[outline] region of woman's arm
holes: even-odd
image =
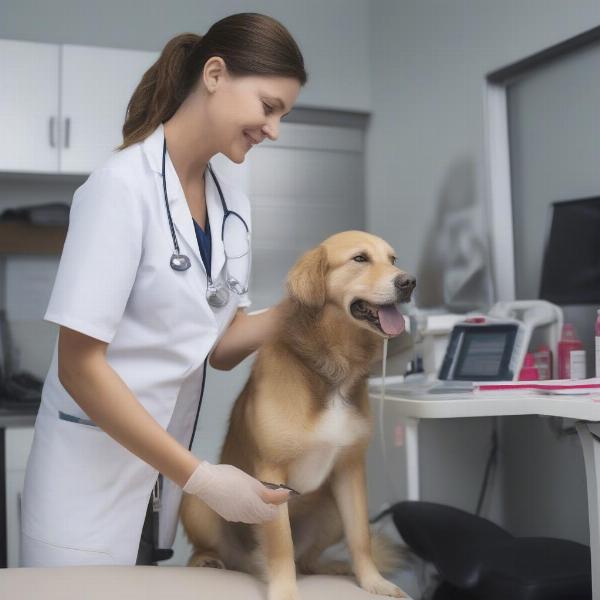
[[[59,359],[58,369],[60,382],[67,391],[90,418],[108,434],[128,449],[181,487],[183,487],[200,462],[197,458],[166,431],[145,409],[106,359],[107,343],[73,330],[60,326],[58,343]]]
[[[172,436],[150,415],[107,361],[106,354],[107,343],[61,325],[59,333],[59,378],[64,387],[90,418],[104,431],[132,453],[151,465],[183,489],[193,473],[195,491],[190,492],[199,496],[221,515],[234,520],[251,519],[244,522],[259,522],[265,518],[264,503],[279,504],[287,501],[289,494],[286,490],[275,490],[261,487],[258,495],[251,477],[231,465],[214,465],[198,459]],[[244,492],[238,496],[233,496],[226,486],[236,486]]]
[[[274,333],[282,318],[282,303],[279,303],[257,314],[249,315],[242,309],[238,309],[236,314],[223,336],[211,352],[209,362],[212,367],[221,370],[230,370],[250,354],[258,349],[260,345]]]

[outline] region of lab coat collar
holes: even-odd
[[[206,272],[199,249],[192,217],[177,173],[173,165],[167,149],[165,168],[169,206],[173,222],[177,232],[181,252],[185,254],[191,251],[202,269]],[[207,169],[205,176],[205,193],[208,218],[211,226],[211,279],[216,281],[225,261],[223,243],[221,237],[221,231],[224,214],[218,191],[212,177]],[[164,135],[164,127],[161,123],[151,135],[142,142],[142,147],[152,170],[162,178],[162,155]],[[181,237],[189,247],[184,251]],[[164,204],[164,197],[161,192],[161,204]],[[162,191],[162,180],[160,186]]]

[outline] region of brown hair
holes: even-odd
[[[240,13],[226,17],[212,25],[204,36],[192,33],[183,33],[169,40],[158,59],[144,74],[128,104],[125,122],[123,126],[123,143],[119,146],[119,150],[144,139],[160,124],[171,118],[195,85],[208,59],[217,56],[223,58],[229,72],[234,76],[253,75],[294,77],[304,86],[307,80],[303,57],[298,46],[289,32],[280,22],[268,16],[254,13]]]

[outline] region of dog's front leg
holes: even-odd
[[[255,526],[262,554],[265,561],[266,578],[268,585],[268,600],[300,600],[297,585],[293,543],[287,502],[279,505],[279,512],[275,519]],[[264,481],[283,482],[281,474],[266,470],[258,472],[258,478]]]
[[[357,453],[337,465],[334,469],[331,480],[331,487],[342,518],[344,531],[352,559],[354,571],[360,585],[364,589],[372,593],[398,597],[409,597],[399,587],[382,577],[373,561],[371,551],[371,537],[369,528],[366,489],[366,482],[364,470],[364,457],[362,453]]]

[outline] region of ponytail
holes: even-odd
[[[123,127],[123,143],[118,149],[123,149],[128,146],[143,140],[160,124],[171,118],[190,91],[192,82],[188,81],[185,75],[187,61],[192,52],[201,42],[202,36],[192,33],[185,33],[172,38],[166,45],[157,61],[146,71],[128,103],[126,120]]]

